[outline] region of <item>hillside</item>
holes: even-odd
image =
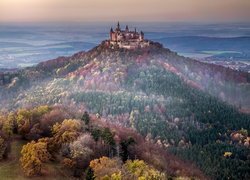
[[[248,111],[250,107],[250,74],[235,71],[219,66],[204,63],[188,58],[182,57],[166,48],[163,48],[161,44],[152,42],[148,48],[134,50],[116,49],[110,49],[103,41],[100,45],[87,52],[80,52],[70,57],[60,57],[17,72],[7,74],[8,78],[3,78],[3,84],[0,88],[0,101],[2,109],[7,111],[25,107],[32,107],[46,104],[50,105],[61,104],[77,108],[83,107],[93,114],[102,117],[104,121],[120,127],[133,128],[149,141],[157,144],[162,148],[178,156],[184,160],[194,162],[205,174],[213,179],[249,179],[249,136],[240,132],[250,131],[250,116],[239,111]],[[240,134],[240,139],[234,140],[234,134]],[[228,152],[232,153],[232,156],[224,156]]]

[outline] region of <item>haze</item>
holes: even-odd
[[[175,21],[197,21],[201,22],[206,21],[220,21],[224,22],[241,21],[249,21],[250,17],[250,0],[71,0],[73,1],[65,0],[0,0],[0,22],[33,22],[66,21],[117,21],[118,19],[121,21],[164,21],[168,22]]]

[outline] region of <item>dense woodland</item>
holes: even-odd
[[[204,64],[191,59],[181,57],[167,49],[163,49],[156,43],[150,49],[134,51],[106,49],[102,44],[88,52],[82,52],[68,58],[58,58],[21,71],[12,75],[10,83],[0,88],[0,98],[3,109],[1,138],[2,146],[2,157],[7,158],[10,140],[6,130],[16,133],[29,142],[23,149],[22,154],[30,154],[28,150],[42,146],[47,151],[41,150],[48,162],[52,160],[60,162],[71,170],[72,176],[104,175],[100,170],[103,163],[117,166],[107,176],[115,178],[129,174],[128,178],[135,175],[129,173],[128,166],[139,166],[151,172],[160,178],[173,178],[181,176],[217,179],[250,179],[250,136],[250,115],[239,112],[243,106],[248,108],[250,96],[249,75],[213,65]],[[80,159],[74,158],[73,152],[85,147],[90,159],[81,160],[87,157],[80,153]],[[81,117],[85,110],[92,114],[89,122],[78,120],[86,117]],[[56,105],[62,105],[71,111],[63,110]],[[25,166],[26,156],[20,162]],[[197,166],[189,166],[194,172],[186,167],[193,163]],[[175,155],[187,163],[175,159]],[[143,172],[141,176],[148,176],[147,172]],[[206,175],[202,176],[197,167]],[[38,168],[38,172],[42,174],[42,169]],[[174,162],[180,162],[177,166]]]
[[[79,112],[74,110],[70,110],[65,107],[59,106],[50,107],[48,106],[41,106],[31,109],[20,109],[17,111],[6,114],[2,114],[0,118],[1,135],[0,148],[0,159],[4,161],[8,161],[8,155],[11,150],[9,147],[13,140],[13,137],[20,136],[27,142],[22,148],[20,162],[24,175],[29,177],[38,176],[45,176],[46,172],[44,168],[49,161],[56,164],[65,171],[69,176],[84,179],[112,179],[116,180],[123,179],[157,179],[161,180],[169,178],[173,179],[180,178],[202,178],[204,177],[200,171],[196,170],[194,166],[188,168],[188,164],[183,163],[175,157],[165,152],[155,144],[144,140],[145,139],[133,130],[116,126],[106,123],[98,117],[94,115],[90,116],[87,112],[82,113],[82,117]]]
[[[170,146],[171,151],[184,158],[196,162],[206,174],[210,175],[216,179],[224,179],[228,178],[235,179],[248,179],[250,163],[249,154],[250,154],[249,145],[246,146],[232,143],[231,133],[244,129],[249,133],[250,127],[250,116],[240,113],[233,107],[222,102],[211,96],[189,87],[183,83],[174,74],[169,73],[162,69],[150,68],[139,73],[127,80],[131,88],[136,80],[141,80],[133,87],[138,91],[143,91],[147,94],[155,94],[155,97],[140,96],[136,93],[125,93],[123,92],[111,94],[100,92],[77,93],[72,97],[79,102],[85,102],[89,108],[94,113],[117,116],[124,115],[124,118],[114,118],[114,122],[133,127],[145,136],[149,135],[155,139],[160,139],[162,144],[166,147]],[[224,157],[224,153],[228,151],[234,155],[230,157]],[[162,96],[171,98],[160,98]],[[127,119],[127,121],[122,120]]]

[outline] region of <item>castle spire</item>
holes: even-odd
[[[120,24],[118,20],[117,27],[119,30],[120,28]]]

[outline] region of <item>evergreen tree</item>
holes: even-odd
[[[87,111],[85,111],[81,119],[81,120],[85,122],[86,126],[87,124],[88,126],[90,119],[89,115]]]

